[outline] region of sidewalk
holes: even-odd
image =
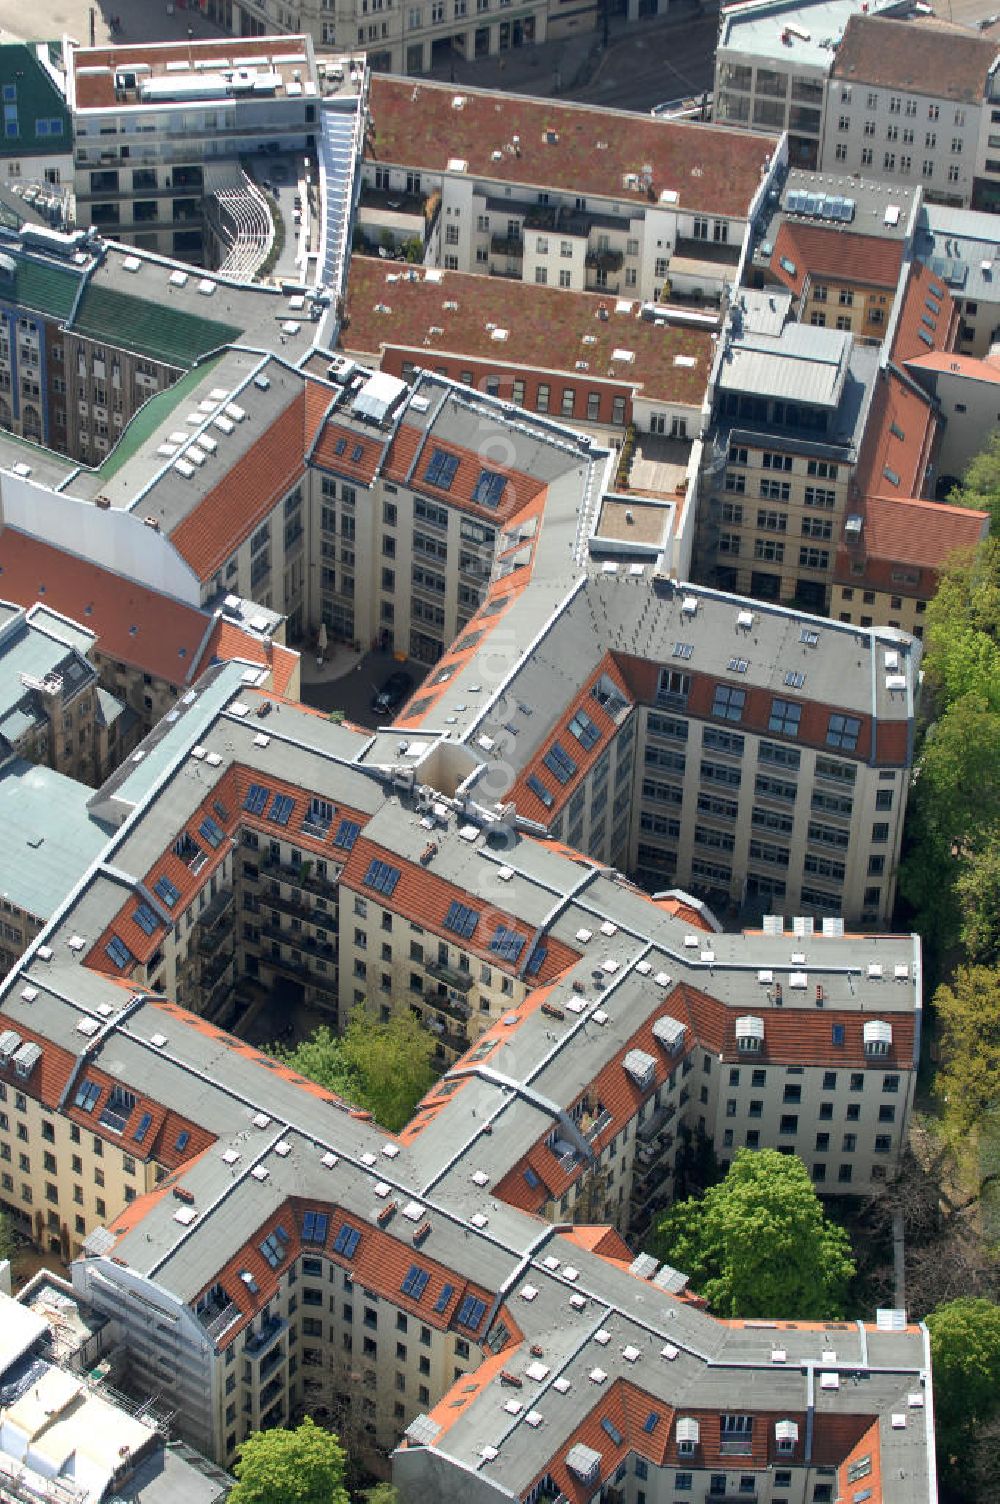
[[[661,50],[673,32],[712,16],[714,29],[717,6],[710,0],[673,0],[669,14],[631,21],[622,15],[610,18],[608,48],[602,46],[602,27],[568,38],[510,50],[500,56],[469,61],[456,57],[453,62],[436,65],[421,77],[472,87],[496,89],[542,97],[587,100],[589,90],[596,85],[611,61],[627,66],[642,57],[648,67],[650,50]],[[662,93],[671,95],[671,84],[665,79]]]
[[[30,7],[21,0],[0,0],[0,30],[4,42],[31,39],[59,39],[65,32],[85,47],[90,44],[90,16],[93,11],[95,44],[100,46],[112,41],[127,44],[140,42],[185,40],[190,32],[194,40],[228,35],[224,29],[202,16],[200,9],[187,9],[166,0],[96,0],[92,6],[88,0],[36,0]],[[108,23],[113,14],[121,20],[120,29],[112,39]]]

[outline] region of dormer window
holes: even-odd
[[[776,1449],[779,1455],[788,1456],[794,1452],[798,1439],[798,1426],[796,1422],[789,1420],[781,1420],[776,1423],[775,1427]]]
[[[870,1057],[884,1056],[888,1054],[892,1040],[892,1029],[889,1023],[878,1020],[872,1020],[865,1023],[863,1033],[865,1054]]]
[[[687,1417],[677,1419],[676,1429],[677,1449],[679,1456],[691,1456],[699,1444],[700,1434],[700,1426],[697,1420]]]
[[[736,1039],[737,1047],[740,1052],[749,1054],[758,1053],[762,1050],[764,1038],[764,1022],[761,1017],[749,1015],[741,1017],[736,1020]]]

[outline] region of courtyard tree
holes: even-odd
[[[277,1428],[250,1434],[241,1446],[239,1458],[233,1469],[238,1481],[228,1496],[228,1504],[350,1504],[345,1482],[347,1455],[336,1436],[323,1430],[307,1417],[296,1429]]]
[[[841,1316],[854,1269],[847,1232],[827,1219],[802,1160],[769,1150],[759,1152],[739,1149],[724,1180],[711,1187],[703,1197],[675,1203],[658,1226],[653,1252],[689,1275],[693,1289],[705,1297],[712,1311],[723,1317],[781,1317],[816,1320]]]
[[[327,1026],[319,1026],[308,1038],[290,1050],[276,1045],[274,1053],[294,1070],[360,1108],[368,1110],[383,1127],[396,1132],[409,1120],[417,1103],[434,1083],[433,1039],[408,1009],[392,1014],[387,1022],[379,1022],[362,1005],[353,1010],[345,1032],[339,1037]]]

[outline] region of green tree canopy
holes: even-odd
[[[935,993],[934,1005],[940,1028],[941,1063],[936,1077],[936,1089],[942,1101],[946,1120],[958,1134],[969,1134],[1000,1101],[1000,972],[996,968],[981,966],[964,966],[957,969],[951,984],[942,984]]]
[[[964,864],[974,853],[991,845],[1000,819],[1000,740],[997,717],[976,694],[969,693],[951,703],[928,733],[918,760],[908,815],[907,846],[900,872],[901,891],[918,912],[918,927],[926,940],[941,950],[956,942],[962,921],[955,888]]]
[[[955,885],[961,923],[960,938],[970,962],[993,966],[1000,958],[1000,843],[991,840],[967,856],[961,866]]]
[[[234,1471],[239,1482],[229,1495],[229,1504],[350,1504],[345,1484],[346,1454],[336,1436],[323,1430],[308,1417],[294,1430],[278,1428],[250,1434],[242,1445]]]
[[[934,1398],[940,1466],[945,1470],[954,1458],[960,1471],[978,1427],[1000,1412],[1000,1305],[986,1298],[962,1297],[938,1307],[926,1317],[931,1339]]]
[[[934,687],[942,710],[969,693],[994,712],[1000,710],[1000,536],[989,539],[974,550],[964,550],[954,555],[941,577],[938,589],[928,608],[924,670]]]
[[[972,460],[967,468],[961,484],[953,489],[948,499],[953,504],[989,512],[991,519],[991,531],[1000,535],[1000,430],[994,430],[985,449]]]
[[[739,1149],[724,1180],[709,1189],[703,1197],[673,1205],[658,1226],[653,1252],[688,1273],[693,1288],[705,1297],[712,1311],[724,1317],[783,1317],[816,1320],[841,1316],[854,1267],[847,1232],[827,1220],[802,1160],[770,1150],[758,1152]]]
[[[274,1053],[294,1070],[371,1113],[380,1124],[391,1131],[399,1131],[409,1120],[417,1103],[433,1084],[436,1077],[431,1064],[434,1042],[409,1010],[394,1013],[386,1023],[376,1022],[363,1006],[354,1009],[345,1032],[338,1038],[327,1026],[319,1026],[309,1038],[290,1050],[276,1045]]]

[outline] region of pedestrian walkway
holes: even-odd
[[[355,182],[355,159],[357,147],[358,100],[323,100],[322,106],[319,161],[322,210],[324,217],[320,246],[321,282],[338,294],[342,293],[353,206],[352,198]]]
[[[716,15],[717,0],[673,0],[668,14],[631,21],[620,15],[610,18],[606,48],[600,28],[564,39],[510,50],[501,55],[469,61],[460,58],[432,67],[426,76],[437,80],[486,89],[499,89],[512,93],[586,101],[590,92],[598,93],[601,76],[610,65],[625,79],[637,58],[643,58],[648,66],[650,52],[668,52],[671,34],[695,21]],[[676,94],[666,69],[661,98]],[[709,58],[714,51],[714,21],[706,29]]]

